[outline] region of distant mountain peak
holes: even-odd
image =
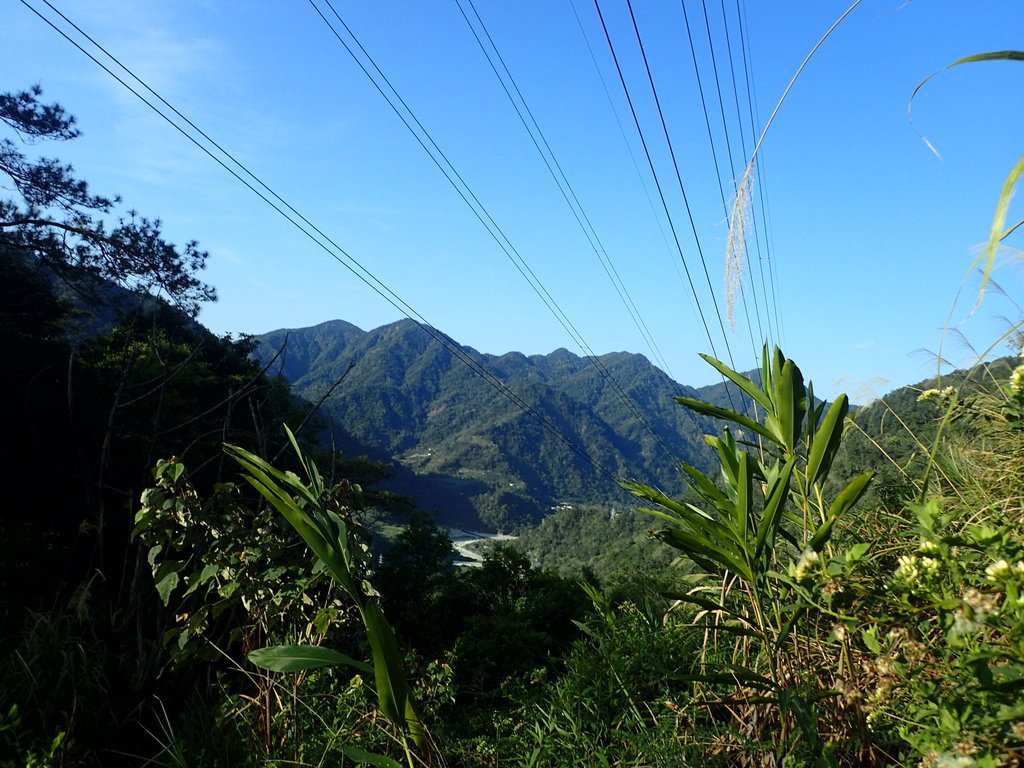
[[[705,420],[692,418],[672,398],[684,389],[642,355],[628,352],[611,352],[595,360],[561,348],[547,355],[483,354],[459,345],[516,395],[519,406],[409,319],[365,332],[340,319],[305,329],[280,330],[257,337],[257,355],[267,363],[285,345],[270,373],[283,373],[299,395],[316,402],[331,392],[323,407],[351,438],[349,449],[402,460],[404,486],[401,491],[417,496],[421,504],[453,519],[498,528],[539,519],[557,502],[628,504],[624,492],[607,476],[631,478],[682,490],[677,461],[682,459],[704,466],[710,455],[703,438]],[[566,443],[580,447],[590,459],[568,448]]]

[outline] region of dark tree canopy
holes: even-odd
[[[40,104],[41,89],[36,85],[27,91],[0,94],[0,120],[13,131],[17,141],[5,136],[0,142],[0,184],[15,193],[14,198],[0,199],[0,252],[35,258],[71,286],[79,289],[92,278],[101,278],[141,292],[160,295],[195,317],[202,302],[215,300],[214,290],[195,276],[204,267],[208,255],[194,240],[180,248],[163,239],[160,219],[148,219],[131,210],[112,223],[111,216],[119,200],[92,194],[86,182],[76,178],[72,167],[52,158],[29,158],[22,147],[45,140],[67,141],[80,135],[73,118],[59,104]],[[4,175],[10,183],[1,182]]]

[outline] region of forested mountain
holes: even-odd
[[[18,141],[1,137],[0,258],[0,350],[5,502],[0,522],[0,768],[165,765],[242,766],[354,764],[479,766],[654,765],[761,766],[1024,765],[1024,536],[1024,363],[1007,359],[898,391],[849,418],[845,396],[829,406],[809,402],[801,369],[776,349],[758,374],[722,373],[760,404],[760,420],[737,414],[752,404],[733,386],[683,388],[638,355],[489,355],[458,349],[517,394],[515,405],[411,321],[366,332],[341,321],[239,341],[212,335],[194,320],[214,289],[198,280],[206,253],[162,240],[159,222],[130,214],[111,225],[116,199],[97,196],[63,164],[23,152],[38,139],[73,140],[75,120],[35,89],[0,95],[0,120]],[[511,547],[495,546],[476,568],[455,568],[448,532],[394,491],[403,488],[445,517],[509,528],[543,519]],[[399,461],[395,486],[374,489],[389,469],[359,454]],[[692,482],[682,505],[681,458]],[[733,425],[730,432],[693,413],[714,415]],[[637,478],[626,498],[616,479]]]
[[[297,395],[322,405],[336,426],[355,440],[346,450],[366,450],[397,459],[406,470],[395,479],[401,489],[449,519],[471,520],[474,513],[487,525],[503,528],[536,521],[558,504],[621,504],[628,500],[614,480],[632,478],[674,490],[680,488],[679,459],[704,467],[711,457],[702,435],[715,427],[675,403],[673,395],[705,396],[703,392],[679,385],[641,355],[621,352],[586,359],[561,349],[546,355],[526,356],[515,351],[496,357],[465,347],[460,348],[514,392],[530,410],[518,406],[409,319],[366,332],[339,320],[304,329],[275,331],[258,337],[257,354],[272,373],[279,373],[291,382]]]

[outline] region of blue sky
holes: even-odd
[[[644,0],[633,3],[697,232],[693,238],[624,0],[601,0],[604,15],[683,249],[680,260],[592,0],[476,0],[475,7],[652,339],[646,341],[494,75],[456,1],[334,3],[334,7],[422,123],[574,329],[573,335],[558,321],[307,2],[52,0],[59,9],[262,179],[434,326],[479,351],[545,353],[556,349],[642,352],[685,384],[716,380],[697,352],[731,353],[738,368],[751,368],[759,337],[770,334],[827,396],[847,390],[855,401],[931,376],[954,298],[968,277],[942,351],[958,364],[991,347],[1020,316],[1021,263],[1007,254],[995,276],[1005,295],[994,291],[972,312],[978,283],[966,271],[988,230],[1000,185],[1024,148],[1024,66],[992,62],[946,71],[922,89],[909,122],[907,102],[917,82],[964,55],[1022,47],[1023,15],[1017,1],[865,0],[837,30],[806,68],[765,139],[755,217],[761,248],[753,248],[735,333],[724,333],[726,220],[719,183],[729,204],[754,140],[798,65],[847,4],[821,0],[741,3],[757,125],[750,124],[735,0],[685,1],[720,166],[716,172],[680,3]],[[5,0],[0,28],[0,65],[6,90],[38,84],[77,117],[83,136],[70,144],[32,148],[70,161],[98,193],[123,195],[126,205],[161,219],[173,240],[197,239],[212,255],[205,277],[221,295],[200,317],[214,332],[255,333],[342,318],[367,330],[403,316],[289,224],[16,0]],[[730,164],[705,29],[705,5],[721,81],[732,156]],[[79,39],[41,0],[26,1]],[[734,97],[729,70],[729,45],[740,91]]]

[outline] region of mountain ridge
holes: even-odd
[[[450,491],[452,480],[462,483],[479,523],[502,529],[538,521],[555,503],[621,504],[626,497],[613,478],[629,478],[669,488],[679,487],[679,459],[707,467],[711,457],[702,435],[715,425],[674,403],[674,395],[701,397],[701,390],[678,384],[640,353],[618,352],[583,358],[561,347],[546,355],[511,352],[493,356],[445,339],[515,392],[522,406],[517,406],[410,319],[366,331],[340,319],[307,328],[277,330],[255,337],[258,357],[292,383],[295,393],[314,403],[324,399],[323,411],[363,448],[395,459],[420,479],[434,478]],[[426,504],[447,502],[427,491]],[[423,503],[423,491],[410,481],[410,489]]]

